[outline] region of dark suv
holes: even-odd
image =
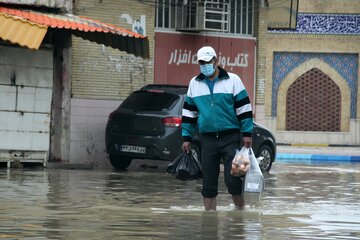
[[[187,90],[187,86],[169,85],[160,85],[152,84],[143,87],[129,95],[115,111],[110,113],[106,129],[106,137],[105,135],[106,148],[112,166],[116,169],[126,169],[130,164],[133,159],[152,159],[172,161],[181,153],[182,140],[181,133],[181,113]],[[256,157],[262,157],[259,163],[262,171],[269,171],[275,158],[276,150],[276,144],[275,139],[269,130],[255,123],[253,135],[253,143],[252,147],[255,153]],[[200,152],[201,146],[196,135],[191,147],[194,156],[200,160]]]

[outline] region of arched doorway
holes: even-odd
[[[289,88],[286,95],[286,130],[291,131],[315,131],[336,132],[341,130],[341,91],[337,84],[326,74],[317,68],[312,68],[294,81]]]

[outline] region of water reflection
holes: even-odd
[[[205,212],[202,203],[202,198],[200,194],[201,180],[182,182],[166,174],[163,168],[151,169],[135,169],[125,172],[74,170],[35,169],[28,170],[0,169],[0,239],[186,239],[314,239],[360,239],[359,231],[360,227],[360,180],[360,165],[338,164],[329,165],[287,164],[277,163],[270,174],[265,174],[266,188],[260,202],[253,202],[242,211],[236,211],[228,194],[222,179],[219,189],[218,211]]]

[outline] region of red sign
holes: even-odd
[[[193,76],[198,75],[200,72],[196,59],[196,54],[198,49],[205,45],[212,46],[217,53],[218,62],[226,71],[235,73],[240,76],[246,88],[253,106],[254,104],[254,77],[255,47],[256,43],[254,39],[208,36],[188,34],[169,33],[156,32],[155,37],[155,63],[154,71],[155,83],[160,84],[176,84],[187,85]]]

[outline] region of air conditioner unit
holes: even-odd
[[[215,31],[228,32],[229,28],[230,14],[230,5],[229,0],[178,0],[178,3],[176,7],[176,30],[181,31],[192,31],[196,32],[203,31]]]

